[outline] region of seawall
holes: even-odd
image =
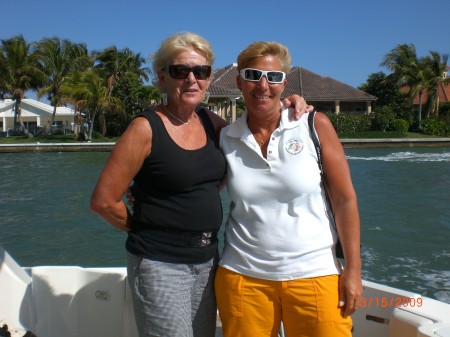
[[[80,143],[41,143],[37,142],[35,143],[11,144],[0,144],[0,153],[9,153],[32,152],[80,152],[84,151],[89,152],[106,152],[111,151],[115,143],[113,142],[94,143],[90,142]]]
[[[40,152],[79,152],[83,151],[94,152],[107,152],[111,151],[115,143],[113,142],[95,143],[91,142],[79,143],[38,143],[10,144],[0,144],[0,153]],[[450,138],[388,138],[384,139],[341,139],[341,142],[344,148],[356,148],[379,147],[414,147],[445,146],[450,147]]]
[[[388,138],[380,139],[340,139],[341,143],[343,144],[344,148],[356,148],[379,147],[430,147],[434,146],[449,147],[450,145],[450,138]]]

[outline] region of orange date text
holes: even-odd
[[[358,302],[357,308],[380,308],[405,307],[422,307],[422,298],[420,297],[415,298],[415,297],[367,297],[361,297]]]

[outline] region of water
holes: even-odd
[[[450,148],[399,148],[397,149],[347,149],[346,153],[350,164],[354,184],[357,192],[361,218],[361,223],[363,270],[363,278],[400,288],[415,291],[424,295],[439,299],[450,303],[450,154]]]
[[[358,196],[361,219],[363,278],[376,282],[415,292],[450,303],[450,148],[406,148],[346,149],[354,183]],[[22,266],[47,265],[120,266],[125,264],[124,251],[125,234],[106,224],[89,210],[89,197],[109,153],[81,153],[44,153],[0,154],[0,243]],[[223,191],[224,209],[228,213],[227,194]]]

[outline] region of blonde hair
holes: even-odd
[[[155,85],[159,83],[157,76],[158,71],[170,64],[172,61],[178,54],[191,48],[206,58],[207,65],[213,65],[215,58],[211,44],[204,38],[194,33],[188,32],[180,32],[182,33],[177,33],[167,38],[162,42],[160,47],[155,54],[151,55],[153,72],[156,77],[154,81]]]
[[[270,55],[276,57],[280,60],[283,72],[288,73],[291,68],[291,57],[288,48],[283,45],[276,42],[253,42],[240,53],[237,60],[238,62],[238,70],[245,68],[256,58],[265,56]]]

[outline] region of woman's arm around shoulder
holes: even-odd
[[[91,210],[99,215],[107,222],[117,228],[124,231],[129,231],[131,224],[131,219],[129,211],[122,199],[133,179],[140,169],[146,157],[150,154],[152,141],[152,131],[149,122],[144,118],[139,117],[133,120],[114,147],[106,164],[100,175],[92,195],[90,204]]]
[[[327,187],[331,201],[335,217],[337,228],[344,253],[345,263],[345,269],[341,277],[339,288],[340,296],[340,300],[344,316],[348,316],[356,310],[357,304],[362,293],[361,269],[360,246],[360,222],[356,194],[351,179],[349,166],[341,143],[335,130],[331,122],[325,114],[317,113],[315,120],[315,127],[321,143],[323,168]]]
[[[226,121],[224,119],[213,112],[207,109],[208,115],[214,127],[216,136],[217,142],[219,142],[220,136],[220,132],[222,129],[223,128],[228,125]]]
[[[207,110],[210,118],[212,122],[215,129],[215,133],[217,142],[218,144],[220,141],[220,133],[223,128],[229,124],[224,120],[224,119],[217,115],[213,112],[209,110]],[[220,185],[220,190],[222,190],[226,185],[226,176],[225,176],[222,181]]]

